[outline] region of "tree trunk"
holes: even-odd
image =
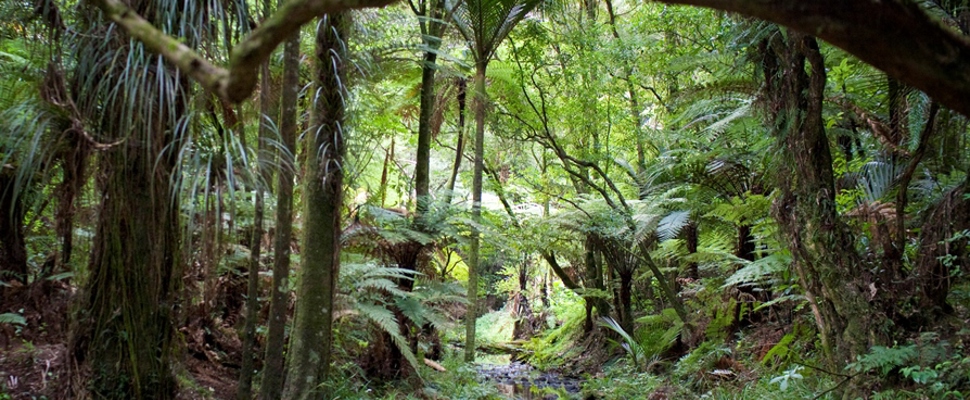
[[[420,229],[422,225],[421,218],[426,212],[429,206],[430,166],[430,157],[432,117],[435,104],[435,79],[437,51],[441,43],[440,36],[443,30],[444,24],[440,22],[443,16],[444,0],[424,0],[421,5],[423,9],[430,5],[430,9],[418,15],[424,44],[427,48],[424,54],[424,61],[422,65],[422,83],[421,88],[419,126],[415,172],[416,208],[416,218]]]
[[[698,252],[699,242],[699,232],[697,222],[693,221],[689,221],[683,228],[683,236],[685,240],[687,255],[694,255]],[[700,279],[697,261],[692,261],[688,263],[687,276],[691,279]]]
[[[280,156],[280,167],[278,173],[276,232],[274,243],[274,262],[265,359],[259,396],[260,400],[273,400],[281,398],[284,379],[284,339],[289,297],[288,282],[292,228],[293,187],[296,168],[295,162],[297,121],[297,96],[300,89],[299,78],[299,34],[295,34],[285,43],[283,63],[283,80],[281,96],[280,134],[282,145]]]
[[[177,159],[180,151],[183,117],[189,84],[187,77],[176,73],[173,68],[161,68],[159,57],[144,55],[140,46],[129,45],[129,38],[114,30],[106,39],[101,31],[94,29],[81,36],[75,73],[82,78],[97,77],[113,84],[92,90],[75,92],[74,97],[80,109],[102,109],[103,117],[95,120],[97,130],[121,144],[100,152],[99,191],[102,199],[88,266],[89,275],[79,297],[68,345],[72,397],[115,399],[169,399],[175,397],[176,381],[170,367],[177,362],[173,320],[181,280],[178,188],[175,184]],[[157,14],[177,8],[164,3],[133,2]],[[116,87],[134,96],[114,96]],[[97,26],[102,23],[92,18],[81,22]]]
[[[788,42],[778,43],[784,39],[762,45],[770,105],[773,111],[774,133],[788,163],[778,173],[782,193],[772,208],[793,256],[795,271],[810,303],[820,330],[824,352],[833,367],[841,367],[874,344],[882,343],[880,331],[886,328],[886,318],[871,308],[866,298],[868,281],[863,275],[861,259],[855,250],[852,238],[836,212],[834,177],[828,139],[825,134],[822,116],[822,104],[825,85],[824,63],[814,38],[789,30]]]
[[[592,234],[586,234],[584,258],[586,266],[587,279],[591,287],[598,290],[597,296],[602,296],[606,288],[604,283],[602,267],[597,259]],[[597,316],[608,316],[610,311],[608,307],[604,308],[605,301],[600,302],[598,307],[597,302],[590,299],[588,295],[584,295],[584,300],[586,304],[586,319],[584,322],[584,332],[590,332],[594,329],[593,307],[595,306]]]
[[[446,193],[446,204],[450,204],[453,198],[456,182],[462,159],[464,147],[465,116],[466,104],[466,94],[467,80],[463,78],[459,78],[458,83],[457,99],[458,105],[458,130],[456,142],[456,153],[454,162]]]
[[[634,327],[632,312],[632,298],[633,268],[626,268],[617,271],[620,281],[618,302],[620,307],[619,308],[620,325],[626,332],[632,335]]]
[[[344,63],[347,57],[345,44],[349,13],[325,14],[317,27],[316,38],[317,71],[312,129],[308,136],[307,169],[304,206],[303,251],[297,301],[288,359],[288,373],[283,397],[290,399],[307,399],[324,398],[327,392],[320,386],[328,379],[332,340],[332,316],[335,287],[339,273],[340,229],[340,215],[342,200],[344,132],[341,128],[345,112]]]
[[[14,280],[26,284],[28,272],[26,244],[24,234],[24,226],[25,210],[23,206],[23,194],[26,189],[24,185],[16,187],[17,173],[13,169],[0,165],[0,281]]]
[[[487,60],[479,60],[476,64],[476,74],[475,79],[474,102],[476,121],[475,154],[474,162],[472,218],[475,223],[481,223],[482,179],[484,164],[484,125],[486,96],[485,91],[485,74],[487,66]],[[466,314],[466,331],[465,362],[473,362],[475,358],[475,336],[478,305],[478,277],[480,262],[480,233],[476,227],[472,227],[472,237],[468,269],[468,310]]]
[[[252,398],[252,379],[255,367],[255,348],[256,323],[259,292],[259,275],[262,246],[264,211],[264,189],[270,180],[270,174],[265,170],[265,166],[268,162],[264,143],[269,140],[270,132],[269,119],[276,119],[274,111],[276,105],[271,94],[269,61],[262,66],[260,88],[260,119],[257,143],[257,175],[259,179],[255,189],[254,224],[249,243],[251,260],[248,271],[248,280],[245,323],[242,339],[242,363],[237,391],[237,398],[241,400],[248,400]]]

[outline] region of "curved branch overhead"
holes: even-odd
[[[160,55],[195,80],[207,90],[230,102],[239,103],[249,98],[256,85],[259,67],[281,43],[302,26],[320,15],[352,9],[385,6],[397,0],[289,0],[233,49],[227,69],[213,64],[177,39],[165,34],[132,10],[120,0],[90,0],[111,20],[122,27],[129,35],[143,43],[151,51]]]
[[[691,5],[737,13],[770,21],[820,38],[842,49],[905,83],[923,91],[944,105],[970,117],[970,40],[931,17],[912,1],[902,0],[655,0],[661,3]]]

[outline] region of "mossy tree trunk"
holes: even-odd
[[[297,120],[296,115],[299,86],[299,34],[295,34],[285,43],[283,63],[283,81],[281,95],[280,133],[282,145],[280,156],[280,168],[278,172],[276,231],[274,242],[274,263],[265,359],[259,397],[263,400],[281,399],[284,379],[284,339],[288,298],[288,278],[290,267],[290,249],[292,234],[293,183],[296,169],[295,163]]]
[[[305,205],[302,249],[302,265],[297,292],[297,302],[288,357],[288,372],[283,397],[289,399],[323,399],[328,394],[323,386],[328,377],[332,342],[332,320],[335,286],[339,275],[340,229],[342,199],[344,139],[342,127],[345,111],[344,64],[347,58],[345,40],[350,17],[346,12],[324,15],[317,26],[316,39],[317,72],[314,93],[313,124],[308,138],[307,165],[304,205]]]
[[[486,58],[476,62],[476,73],[474,83],[474,107],[476,122],[472,198],[472,218],[475,223],[481,223],[481,211],[484,163],[484,124],[486,99],[485,86],[485,75],[488,62]],[[480,263],[480,231],[473,226],[468,269],[468,310],[466,314],[466,327],[465,362],[473,362],[475,358],[475,343],[477,314],[479,305],[478,294],[478,278]]]
[[[778,177],[782,193],[773,206],[773,213],[779,222],[782,233],[794,258],[794,269],[809,301],[820,330],[824,351],[833,367],[839,367],[863,353],[872,345],[881,343],[888,322],[882,314],[869,305],[866,296],[868,283],[860,255],[855,250],[853,240],[846,225],[841,221],[836,210],[834,176],[829,145],[822,120],[822,105],[826,78],[823,59],[815,39],[789,30],[786,41],[780,34],[762,46],[763,61],[770,111],[778,144],[784,157]]]
[[[118,30],[106,31],[95,18],[83,21],[96,27],[82,35],[75,54],[75,100],[81,110],[95,116],[91,122],[100,133],[118,144],[100,152],[98,190],[102,199],[88,266],[88,277],[77,303],[68,347],[72,396],[78,398],[133,399],[169,399],[175,396],[176,383],[170,367],[176,362],[173,319],[181,281],[179,208],[175,175],[181,140],[186,125],[182,119],[186,106],[188,79],[171,68],[163,66],[158,57],[148,55]],[[178,10],[178,4],[136,0],[131,7],[157,15]],[[88,11],[84,16],[97,15]]]

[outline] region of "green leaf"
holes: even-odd
[[[9,324],[25,326],[27,323],[26,319],[22,315],[15,313],[4,313],[0,315],[0,324],[5,324],[3,323]]]

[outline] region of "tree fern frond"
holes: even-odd
[[[691,222],[691,213],[688,209],[684,211],[675,211],[662,218],[657,227],[657,234],[660,241],[665,241],[678,236],[682,228]]]
[[[792,261],[792,256],[785,251],[777,251],[767,256],[754,261],[749,262],[726,279],[722,287],[739,286],[763,283],[774,274],[780,273],[788,269]]]
[[[372,303],[357,303],[356,308],[360,313],[359,315],[374,323],[380,330],[388,335],[401,352],[404,357],[412,366],[416,372],[420,370],[416,357],[410,348],[408,341],[401,335],[398,322],[392,311],[384,306]]]

